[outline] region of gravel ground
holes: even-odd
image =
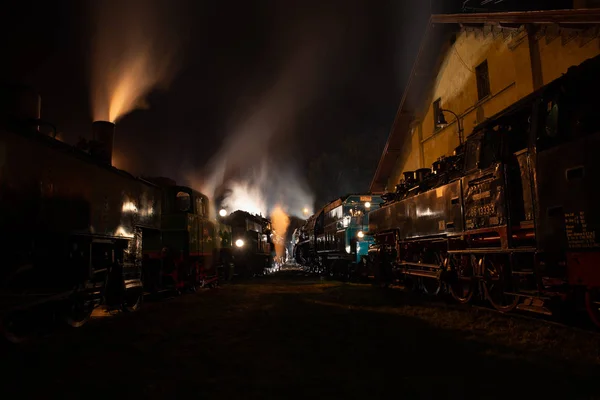
[[[600,354],[600,336],[528,320],[513,319],[487,312],[436,301],[424,301],[421,297],[398,290],[383,291],[368,285],[324,281],[289,270],[268,277],[159,302],[148,303],[137,313],[95,319],[81,329],[64,329],[27,346],[5,346],[1,348],[2,382],[2,399],[71,398],[214,398],[218,399],[359,398],[569,398],[600,398]]]

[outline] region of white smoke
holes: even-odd
[[[314,198],[307,187],[301,175],[291,167],[281,166],[265,159],[256,166],[249,169],[248,173],[241,178],[236,178],[226,181],[224,185],[225,189],[224,197],[221,206],[230,212],[237,210],[243,210],[255,214],[266,216],[270,215],[276,205],[280,206],[285,213],[301,217],[305,208],[312,213]]]
[[[258,215],[266,216],[268,212],[267,202],[263,194],[262,188],[247,181],[230,181],[228,184],[228,192],[221,205],[221,207],[231,212],[237,210],[243,210],[253,214],[260,214]]]
[[[317,91],[325,89],[324,78],[330,57],[334,57],[333,44],[339,42],[339,31],[330,32],[330,28],[336,28],[335,24],[325,23],[318,27],[313,25],[311,35],[303,34],[299,45],[292,47],[294,51],[270,87],[241,121],[234,128],[226,138],[221,149],[213,158],[207,167],[208,173],[203,174],[205,179],[199,186],[203,192],[214,198],[224,192],[223,206],[229,212],[241,210],[268,216],[277,204],[286,214],[305,218],[304,208],[312,214],[314,197],[310,191],[303,175],[297,169],[296,159],[288,159],[282,162],[275,152],[273,141],[278,138],[278,143],[286,143],[285,139],[296,133],[295,128],[301,117],[303,109],[312,102]],[[193,176],[191,181],[198,182],[198,176]]]

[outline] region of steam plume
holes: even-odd
[[[93,120],[106,120],[114,122],[133,110],[144,107],[144,97],[152,90],[167,85],[175,72],[174,66],[175,48],[167,24],[166,3],[155,0],[138,0],[120,1],[105,0],[92,2],[92,22],[94,26],[94,34],[92,43],[91,76],[91,98]]]
[[[285,138],[295,133],[295,128],[302,116],[302,111],[312,102],[317,91],[323,89],[323,80],[328,64],[328,57],[332,57],[332,40],[339,40],[339,36],[327,29],[336,27],[330,21],[321,26],[317,23],[310,25],[313,30],[312,35],[304,33],[296,46],[291,46],[293,53],[288,59],[268,90],[264,92],[260,99],[226,138],[221,149],[210,162],[207,167],[206,180],[200,185],[202,191],[215,197],[224,192],[223,206],[231,211],[239,209],[268,215],[278,203],[282,212],[302,217],[305,207],[312,213],[314,198],[302,176],[297,169],[294,159],[281,160],[275,155],[279,150],[274,142],[276,138],[279,145],[286,142]]]

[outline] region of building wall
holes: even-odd
[[[469,137],[476,125],[504,109],[533,91],[534,87],[532,73],[530,51],[530,39],[524,28],[517,33],[508,37],[498,34],[490,34],[484,35],[482,31],[468,32],[464,30],[457,34],[455,43],[445,56],[433,87],[432,94],[411,131],[411,148],[398,158],[395,169],[388,178],[387,190],[392,191],[395,185],[401,180],[402,172],[431,167],[432,163],[442,156],[451,155],[459,143],[458,134],[458,127],[452,114],[443,113],[449,125],[442,129],[435,129],[433,103],[437,99],[441,99],[441,108],[453,111],[460,116],[464,131],[463,138]],[[579,64],[585,60],[600,54],[599,38],[595,38],[583,46],[580,37],[565,42],[560,36],[549,42],[546,36],[537,41],[542,67],[542,82],[545,84],[557,78],[571,66]],[[477,92],[476,67],[487,59],[490,87],[490,95],[480,100]]]
[[[544,85],[558,78],[567,71],[569,67],[579,64],[585,60],[594,57],[600,53],[600,44],[597,38],[590,40],[582,46],[583,43],[581,37],[576,37],[571,40],[565,40],[559,35],[553,39],[547,36],[542,38],[538,41],[539,45],[539,49],[542,61],[542,76]]]

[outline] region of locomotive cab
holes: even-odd
[[[536,138],[537,152],[537,188],[539,199],[538,222],[537,231],[539,246],[547,255],[547,264],[566,265],[567,272],[565,277],[569,284],[581,287],[600,287],[600,239],[597,234],[600,224],[600,212],[597,205],[600,201],[600,193],[596,187],[600,178],[600,165],[597,160],[597,152],[600,147],[600,122],[597,117],[600,102],[597,97],[598,87],[598,79],[591,76],[596,70],[589,68],[579,76],[568,79],[560,86],[546,95],[540,103],[539,118],[541,127]],[[587,78],[580,81],[575,79]]]

